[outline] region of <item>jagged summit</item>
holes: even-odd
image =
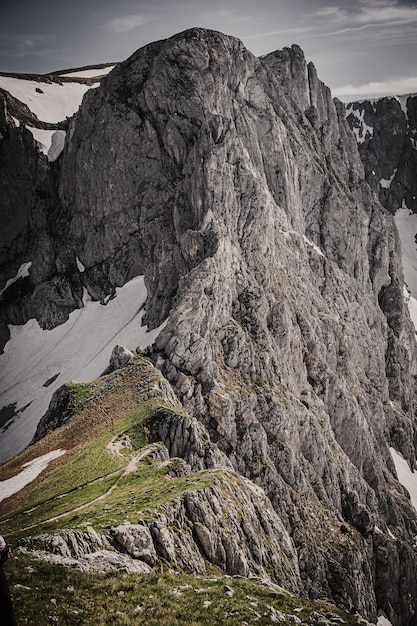
[[[158,333],[145,353],[172,387],[184,412],[204,429],[207,448],[214,446],[235,472],[261,486],[291,539],[303,594],[334,600],[374,621],[380,607],[396,625],[412,624],[417,608],[415,544],[417,515],[396,475],[394,460],[399,452],[415,468],[415,381],[417,361],[414,333],[404,298],[399,238],[391,215],[383,208],[366,182],[355,139],[346,121],[344,111],[296,46],[257,59],[236,39],[205,29],[193,29],[145,47],[114,68],[96,89],[88,91],[78,112],[71,119],[62,155],[53,167],[37,150],[24,130],[2,121],[2,155],[18,154],[19,166],[31,181],[21,194],[3,193],[4,204],[15,209],[4,246],[3,283],[17,276],[23,263],[32,263],[3,292],[2,317],[5,341],[10,324],[22,326],[5,346],[4,364],[17,337],[31,336],[27,320],[36,318],[44,330],[58,327],[76,312],[84,318],[83,304],[90,298],[99,306],[118,306],[119,291],[142,275],[146,291],[143,322]],[[2,442],[10,438],[28,414],[14,387],[6,402],[21,414],[2,435]],[[183,460],[190,452],[180,433],[170,433],[170,445]],[[61,367],[58,353],[53,370],[42,381],[59,387]],[[5,158],[4,189],[14,188],[15,172]],[[143,292],[130,298],[134,320],[141,309]]]

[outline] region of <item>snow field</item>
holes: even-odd
[[[0,76],[0,88],[7,90],[14,97],[28,106],[32,113],[34,113],[40,121],[55,123],[62,121],[71,116],[77,111],[82,101],[84,95],[89,89],[99,86],[99,81],[93,85],[87,85],[80,83],[45,83],[32,80],[24,80],[20,78],[16,78]],[[35,90],[37,89],[41,90],[41,92]]]
[[[116,296],[104,306],[86,296],[83,308],[73,311],[67,322],[51,330],[42,330],[37,321],[32,319],[22,326],[9,326],[11,335],[0,358],[0,408],[15,405],[16,417],[5,425],[0,433],[0,463],[12,457],[29,444],[35,433],[37,424],[48,408],[52,395],[57,388],[69,381],[87,382],[96,378],[107,368],[113,348],[119,343],[133,351],[139,346],[145,347],[153,343],[163,326],[149,332],[146,327],[141,325],[143,314],[142,308],[147,296],[143,276],[138,276],[116,291]]]
[[[417,511],[417,472],[411,470],[406,460],[402,456],[402,455],[393,448],[390,448],[391,455],[393,459],[399,482],[406,488],[410,495],[411,503]]]
[[[9,479],[0,482],[0,502],[5,499],[18,492],[31,482],[37,478],[40,474],[48,465],[50,461],[61,456],[65,453],[65,450],[55,450],[33,460],[21,466],[26,469],[24,469],[18,474]]]

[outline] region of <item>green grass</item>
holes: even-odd
[[[53,532],[63,528],[76,528],[91,525],[99,532],[106,532],[110,526],[127,521],[137,523],[138,519],[151,519],[176,497],[181,497],[186,491],[203,489],[213,484],[216,475],[215,471],[200,472],[191,476],[175,477],[174,462],[162,465],[145,456],[138,463],[136,470],[124,476],[124,470],[131,459],[138,455],[146,444],[145,426],[153,419],[161,417],[176,417],[176,413],[159,398],[150,398],[140,404],[133,410],[113,423],[102,435],[87,443],[79,452],[65,460],[52,471],[39,478],[26,496],[22,506],[0,519],[0,531],[7,535],[9,541],[16,542],[22,537],[32,536],[45,532]],[[111,440],[129,435],[132,449],[121,449],[119,454],[114,454],[107,448]],[[99,496],[104,496],[100,502],[94,502]]]
[[[143,462],[137,471],[127,476],[119,483],[117,489],[105,500],[105,509],[97,507],[88,514],[89,523],[99,532],[108,528],[110,519],[112,524],[117,524],[126,521],[137,523],[138,519],[151,520],[177,497],[180,497],[189,491],[201,490],[210,486],[214,483],[217,474],[216,470],[208,470],[184,477],[174,478],[169,475],[170,466],[158,467],[153,463]]]
[[[81,410],[85,405],[92,395],[92,385],[89,383],[79,383],[71,382],[67,384],[68,393],[69,397],[68,402],[68,409],[71,413],[75,413]]]
[[[79,491],[71,492],[62,497],[49,500],[41,506],[35,507],[28,512],[26,511],[9,518],[6,525],[8,537],[13,541],[24,534],[30,535],[41,530],[68,526],[68,519],[76,519],[77,513],[70,513],[77,507],[87,502],[87,503],[104,494],[115,484],[120,474],[120,473],[86,486]],[[44,521],[50,518],[64,514],[65,517],[45,525]],[[65,515],[70,512],[69,516]]]
[[[264,586],[255,580],[225,577],[200,577],[184,574],[175,574],[164,571],[147,575],[110,574],[104,575],[87,574],[68,568],[59,567],[37,561],[25,555],[16,553],[6,565],[6,571],[13,597],[18,623],[34,626],[44,626],[50,617],[56,617],[60,626],[102,626],[106,625],[123,626],[219,626],[270,625],[275,611],[279,611],[285,615],[296,615],[306,624],[320,624],[311,613],[340,615],[346,626],[358,626],[357,619],[327,605],[283,593]],[[225,595],[225,584],[233,590],[232,598]],[[284,626],[295,623],[287,619],[280,623]]]
[[[22,533],[22,529],[38,524],[29,534],[33,534],[45,526],[43,521],[69,512],[70,515],[52,524],[53,528],[68,527],[69,522],[85,517],[85,512],[79,516],[70,514],[75,508],[87,504],[106,492],[116,482],[131,459],[146,443],[145,424],[155,416],[176,414],[158,398],[152,398],[143,402],[126,415],[114,421],[110,428],[94,440],[85,443],[84,447],[76,454],[65,459],[65,455],[61,456],[62,461],[53,471],[41,475],[28,492],[22,505],[11,513],[0,517],[0,532],[6,533],[12,540],[16,540]],[[168,467],[159,470],[145,460],[141,464],[137,471],[121,480],[116,489],[104,503],[117,511],[123,509],[123,501],[131,490],[140,490],[135,498],[138,504],[132,511],[125,511],[132,517],[137,517],[141,501],[148,505],[152,500],[145,497],[145,491],[150,490],[157,504],[163,500],[168,481],[163,478],[168,471]],[[107,447],[113,438],[129,434],[133,450],[123,450],[120,455],[113,454]],[[97,506],[93,513],[102,521],[102,506]],[[171,489],[175,496],[174,479]]]

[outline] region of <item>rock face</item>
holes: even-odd
[[[364,166],[366,179],[372,188],[379,196],[381,204],[394,214],[399,207],[406,206],[412,213],[417,213],[417,95],[396,97],[388,97],[373,101],[352,102],[347,107],[347,119],[357,138],[359,150]]]
[[[98,89],[88,93],[78,114],[71,121],[59,177],[59,201],[65,221],[65,255],[50,256],[65,272],[72,294],[81,283],[95,299],[103,299],[136,274],[143,273],[148,291],[145,320],[152,328],[169,318],[148,356],[167,378],[191,418],[200,423],[234,470],[262,487],[296,550],[298,563],[291,579],[311,596],[332,599],[372,620],[381,607],[395,626],[415,623],[417,608],[417,556],[412,542],[417,531],[417,515],[396,476],[388,446],[396,447],[414,468],[416,456],[415,381],[417,362],[414,334],[403,297],[403,280],[396,227],[367,184],[354,137],[345,119],[344,106],[336,102],[297,46],[257,59],[237,40],[214,32],[194,29],[141,49],[111,72]],[[207,531],[198,526],[198,505],[191,501],[180,505],[194,525],[194,535],[205,553]],[[168,425],[162,423],[158,436],[189,463],[191,457]],[[245,562],[232,545],[237,573],[251,572],[258,555]],[[227,562],[227,551],[220,531],[212,556]],[[154,540],[164,533],[165,525],[149,529]],[[77,257],[85,267],[81,277],[75,270]],[[30,276],[31,284],[37,268],[35,261]],[[242,541],[255,541],[243,532]],[[178,433],[190,432],[183,424]]]
[[[2,292],[0,312],[0,349],[9,338],[8,324],[22,324],[34,316],[44,328],[51,328],[66,320],[70,311],[82,306],[82,290],[75,264],[73,254],[67,259],[67,248],[65,240],[65,217],[61,211],[56,188],[56,165],[51,165],[37,147],[32,135],[23,125],[16,127],[9,111],[9,98],[4,98],[0,90],[0,206],[2,221],[0,240],[0,288]],[[19,279],[3,292],[8,280],[14,278],[22,264],[31,262],[29,276]]]
[[[66,566],[83,571],[103,573],[117,571],[135,574],[151,573],[151,567],[142,560],[134,560],[127,554],[115,550],[109,538],[96,532],[90,526],[85,532],[75,531],[62,532],[55,535],[40,535],[26,545],[18,547],[18,552],[29,553],[36,558],[58,565]],[[33,546],[34,541],[37,547]]]
[[[177,498],[169,509],[151,522],[143,522],[139,525],[125,525],[111,529],[114,544],[124,549],[134,558],[139,558],[152,567],[159,557],[186,570],[206,574],[206,562],[212,563],[231,575],[271,578],[290,591],[300,592],[301,588],[296,552],[289,536],[262,489],[228,471],[214,486],[197,492],[188,492],[181,498]]]
[[[263,490],[250,482],[229,471],[217,479],[213,486],[200,491],[186,493],[152,521],[139,520],[139,524],[125,524],[110,528],[110,537],[99,534],[91,527],[84,531],[62,531],[52,535],[46,534],[35,537],[21,547],[41,559],[87,571],[126,571],[130,573],[150,573],[159,559],[184,570],[203,574],[207,573],[207,562],[220,567],[226,574],[246,577],[253,576],[274,581],[294,593],[302,591],[296,551],[286,530]]]

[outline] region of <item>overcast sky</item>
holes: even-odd
[[[94,64],[124,60],[136,50],[150,42],[170,36],[192,26],[208,27],[238,37],[257,56],[294,43],[302,47],[307,58],[316,65],[320,78],[331,87],[333,94],[346,101],[390,94],[417,92],[417,0],[134,0],[74,0],[63,2],[59,0],[0,0],[0,71],[39,73]]]

